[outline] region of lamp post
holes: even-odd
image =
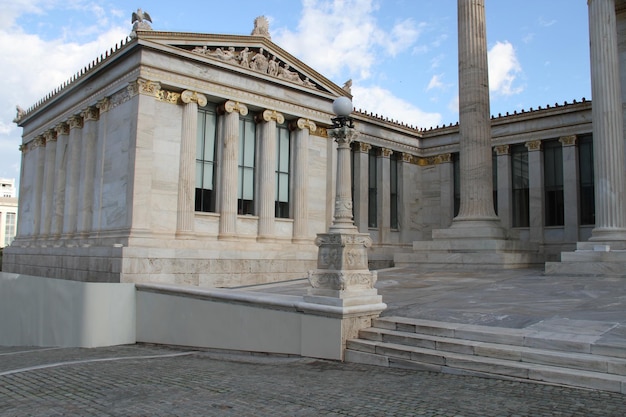
[[[352,111],[352,102],[346,97],[339,97],[333,104],[333,111],[337,116],[331,119],[334,128],[328,130],[329,137],[333,138],[337,144],[337,162],[336,195],[334,209],[334,219],[327,233],[318,234],[315,242],[319,249],[318,253],[317,270],[309,272],[309,281],[311,285],[308,292],[307,301],[338,306],[373,305],[382,305],[382,300],[374,286],[376,279],[376,273],[369,270],[367,249],[373,243],[368,233],[359,233],[353,221],[351,189],[350,143],[358,137],[351,115]]]

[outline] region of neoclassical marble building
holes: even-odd
[[[339,96],[350,96],[349,87],[338,86],[272,42],[264,18],[258,18],[251,36],[154,31],[145,25],[26,111],[18,113],[17,124],[23,128],[22,162],[18,233],[12,245],[4,250],[3,271],[83,281],[112,282],[164,282],[216,287],[231,287],[303,277],[316,266],[315,234],[324,233],[332,222],[337,150],[326,130],[331,127],[332,103]],[[525,243],[533,252],[532,261],[511,262],[509,268],[559,259],[559,254],[590,238],[596,222],[592,102],[585,99],[491,117],[492,178],[490,194],[506,238]],[[359,231],[372,236],[369,258],[371,268],[412,263],[414,242],[432,241],[434,230],[449,228],[461,208],[461,185],[459,124],[424,130],[359,110],[353,114],[358,137],[352,147],[354,221]],[[622,0],[616,6],[619,38],[624,39],[626,17]],[[619,61],[623,69],[626,43],[620,42]]]

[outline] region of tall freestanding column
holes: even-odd
[[[594,150],[595,198],[596,221],[590,241],[607,241],[626,240],[626,191],[624,179],[625,171],[624,153],[623,122],[617,39],[615,0],[588,0],[589,16],[591,81],[593,101],[592,114]]]
[[[295,123],[293,127],[296,133],[294,142],[295,152],[294,188],[294,212],[293,216],[294,220],[293,231],[293,242],[309,242],[308,235],[308,203],[307,199],[308,195],[308,156],[309,136],[317,130],[317,126],[314,122],[307,119],[300,118]]]
[[[229,100],[218,108],[218,113],[224,116],[222,133],[223,138],[220,197],[220,211],[219,234],[218,238],[223,239],[232,239],[236,234],[237,208],[238,161],[239,121],[239,115],[244,116],[248,114],[248,108],[243,104]]]
[[[460,165],[461,197],[459,215],[454,219],[452,228],[463,227],[463,231],[459,237],[467,237],[504,238],[504,232],[494,210],[492,176],[492,153],[491,144],[489,91],[485,11],[484,0],[458,0],[458,48],[459,70],[459,109],[460,131]]]
[[[183,103],[182,126],[179,165],[178,198],[177,205],[177,228],[176,233],[178,237],[182,237],[191,234],[194,228],[195,173],[196,141],[198,126],[198,106],[204,106],[208,103],[205,96],[196,92],[186,90],[181,93],[181,99]]]

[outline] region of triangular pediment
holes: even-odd
[[[281,83],[335,96],[344,95],[350,95],[346,91],[265,37],[259,36],[219,35],[188,33],[146,31],[137,33],[140,40],[157,42],[177,49],[200,59],[208,59],[218,65],[225,65],[242,71],[269,78]]]

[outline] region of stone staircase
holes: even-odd
[[[372,327],[360,331],[359,338],[348,341],[344,361],[357,363],[449,373],[494,377],[562,385],[622,393],[626,395],[626,349],[620,344],[601,343],[586,335],[540,331],[529,329],[512,329],[396,317],[383,317],[373,320]]]

